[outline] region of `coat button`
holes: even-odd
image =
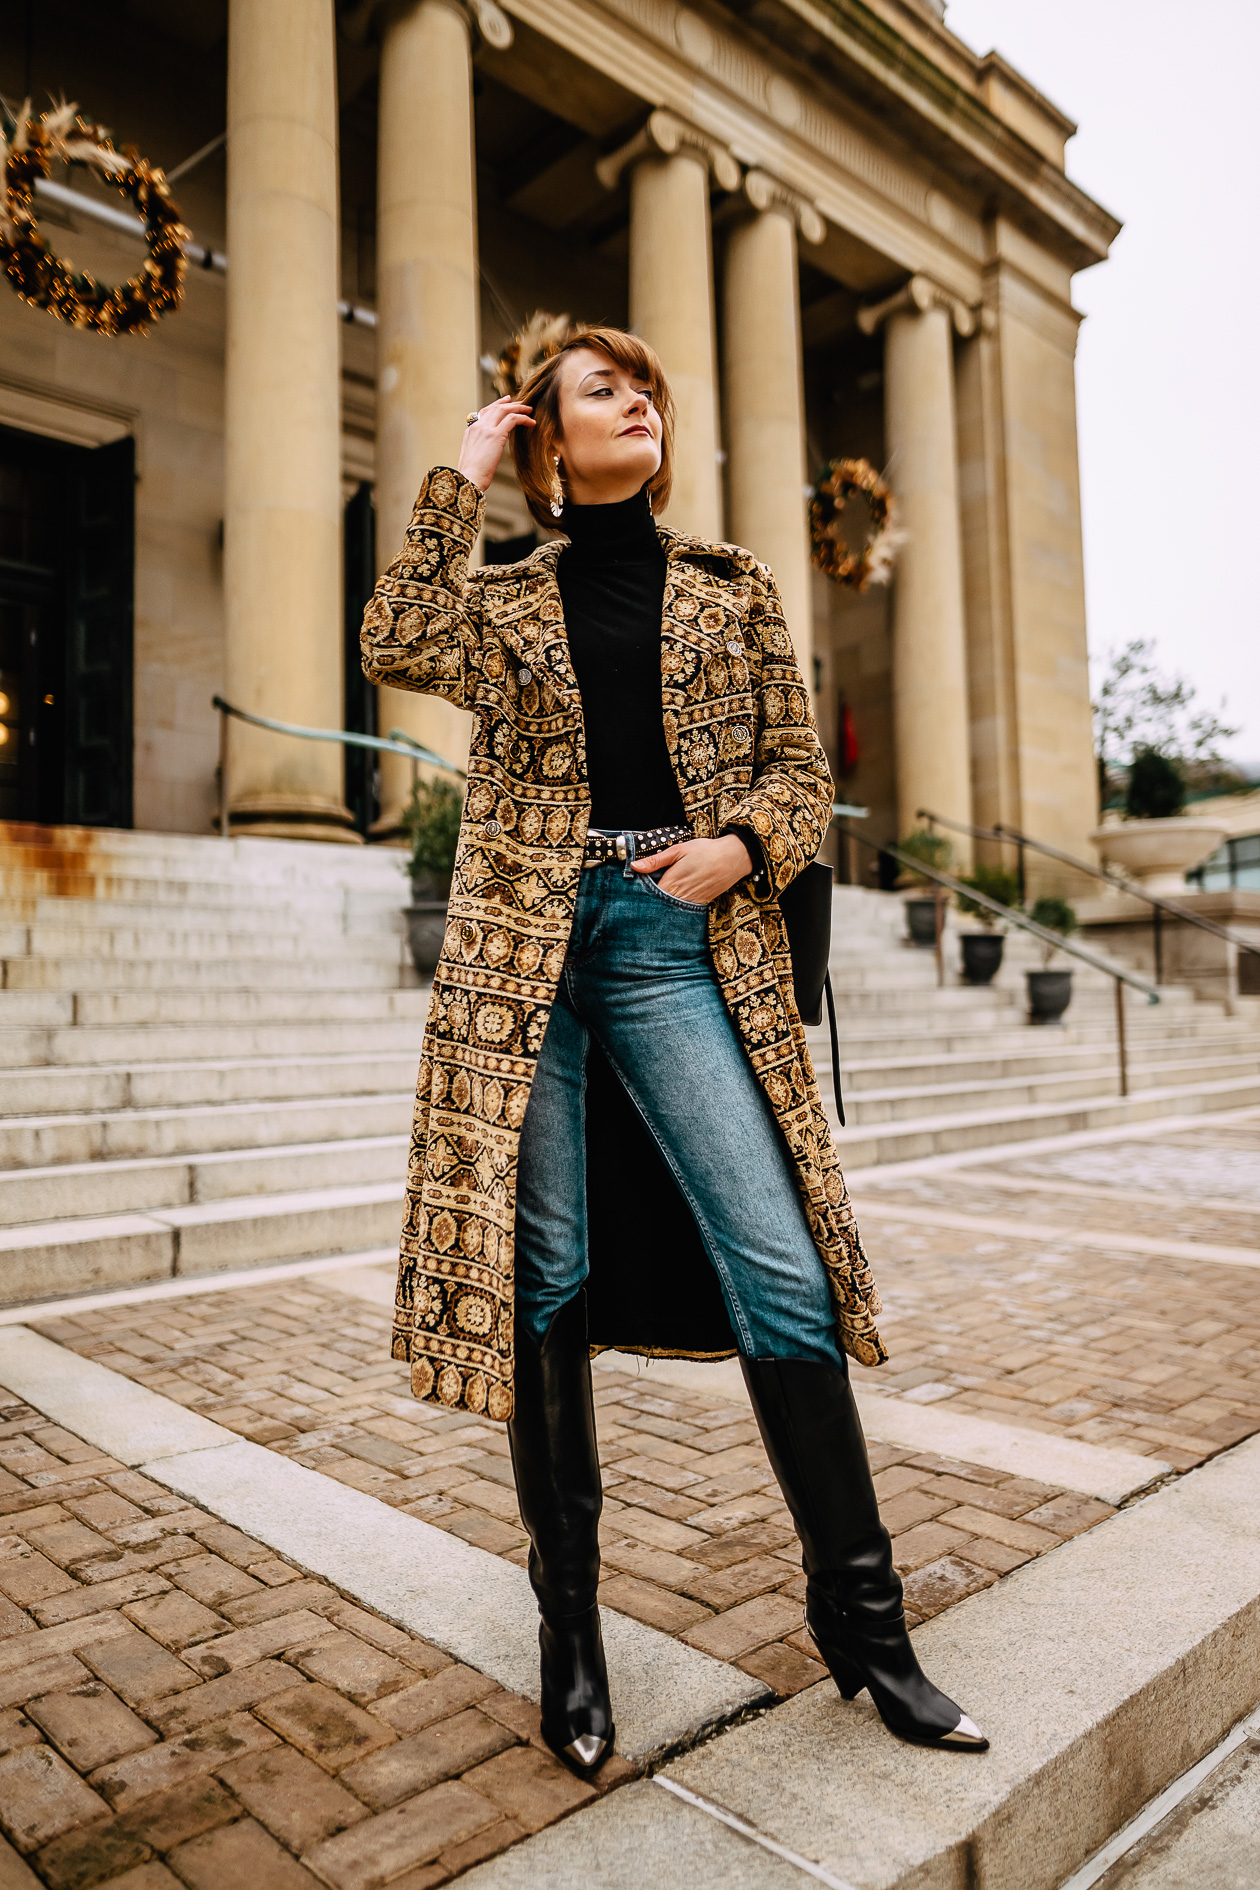
[[[465,942],[470,942],[475,936],[475,927],[472,922],[467,920],[461,923],[460,932],[461,939]]]
[[[518,679],[521,686],[524,687],[529,685],[533,679],[532,671],[527,667],[520,670]]]
[[[492,818],[484,822],[483,833],[487,838],[493,838],[502,833],[502,826],[496,819]]]

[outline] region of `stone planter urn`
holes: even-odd
[[[1178,817],[1130,820],[1105,824],[1092,831],[1090,838],[1104,858],[1125,870],[1141,883],[1142,890],[1157,896],[1185,892],[1185,873],[1209,857],[1226,837],[1227,828],[1214,820]]]
[[[991,983],[1002,963],[1004,947],[1004,939],[1001,933],[992,931],[961,934],[962,969],[964,980],[970,985],[985,986]]]
[[[430,978],[435,971],[445,937],[450,886],[449,878],[443,882],[431,875],[421,874],[411,877],[412,903],[404,909],[410,954],[417,973],[423,978]]]
[[[1072,970],[1042,970],[1029,970],[1026,974],[1029,1004],[1030,1023],[1034,1025],[1049,1025],[1059,1022],[1070,1004],[1072,993]]]

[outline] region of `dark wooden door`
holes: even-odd
[[[134,531],[134,447],[130,438],[93,450],[11,430],[0,431],[0,819],[129,827],[132,819],[132,683]]]
[[[134,441],[128,438],[84,453],[72,470],[69,510],[71,527],[66,548],[66,581],[64,771],[64,820],[76,824],[127,828],[132,824],[133,710]]]
[[[61,818],[63,761],[62,727],[65,707],[62,668],[64,617],[64,576],[60,551],[65,503],[65,470],[76,449],[15,431],[0,428],[0,819],[51,823]]]

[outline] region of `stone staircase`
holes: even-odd
[[[0,1303],[301,1258],[395,1248],[414,1080],[427,1002],[407,959],[401,914],[407,891],[396,852],[338,846],[0,825]],[[1080,967],[1066,1025],[1034,1031],[1024,1023],[1023,970],[1038,959],[1016,938],[993,988],[937,987],[933,954],[907,946],[899,898],[844,887],[836,890],[834,963],[848,1124],[839,1141],[848,1168],[1260,1101],[1260,1029],[1174,988],[1156,1009],[1129,1005],[1132,1095],[1118,1099],[1112,982]],[[830,1050],[825,1029],[810,1033],[826,1091]],[[958,960],[952,920],[946,956]]]
[[[847,1127],[837,1137],[847,1169],[1138,1122],[1155,1117],[1260,1104],[1260,1021],[1254,1005],[1244,1005],[1245,1016],[1228,1017],[1222,1005],[1198,1000],[1187,986],[1167,986],[1154,1007],[1133,990],[1125,996],[1130,1095],[1120,1098],[1114,980],[1061,954],[1055,967],[1073,970],[1073,999],[1062,1025],[1029,1026],[1023,974],[1041,965],[1039,945],[1026,934],[1007,934],[1002,968],[991,987],[972,988],[960,981],[958,931],[975,927],[949,914],[945,939],[946,986],[938,989],[934,952],[909,945],[899,897],[843,886],[834,895],[832,978],[837,1004]],[[830,1102],[830,1041],[825,1025],[808,1033],[824,1094]]]
[[[0,826],[0,1069],[0,1302],[327,1253],[395,1247],[414,1083],[427,1001],[407,958],[401,910],[408,894],[398,852],[335,845]]]

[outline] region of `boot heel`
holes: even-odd
[[[828,1668],[843,1699],[847,1701],[853,1700],[863,1689],[867,1683],[859,1669],[847,1657],[832,1649],[826,1656]]]
[[[815,1644],[843,1699],[847,1701],[854,1699],[867,1683],[860,1670],[836,1644],[820,1638],[817,1632],[810,1626],[809,1630],[815,1640]]]

